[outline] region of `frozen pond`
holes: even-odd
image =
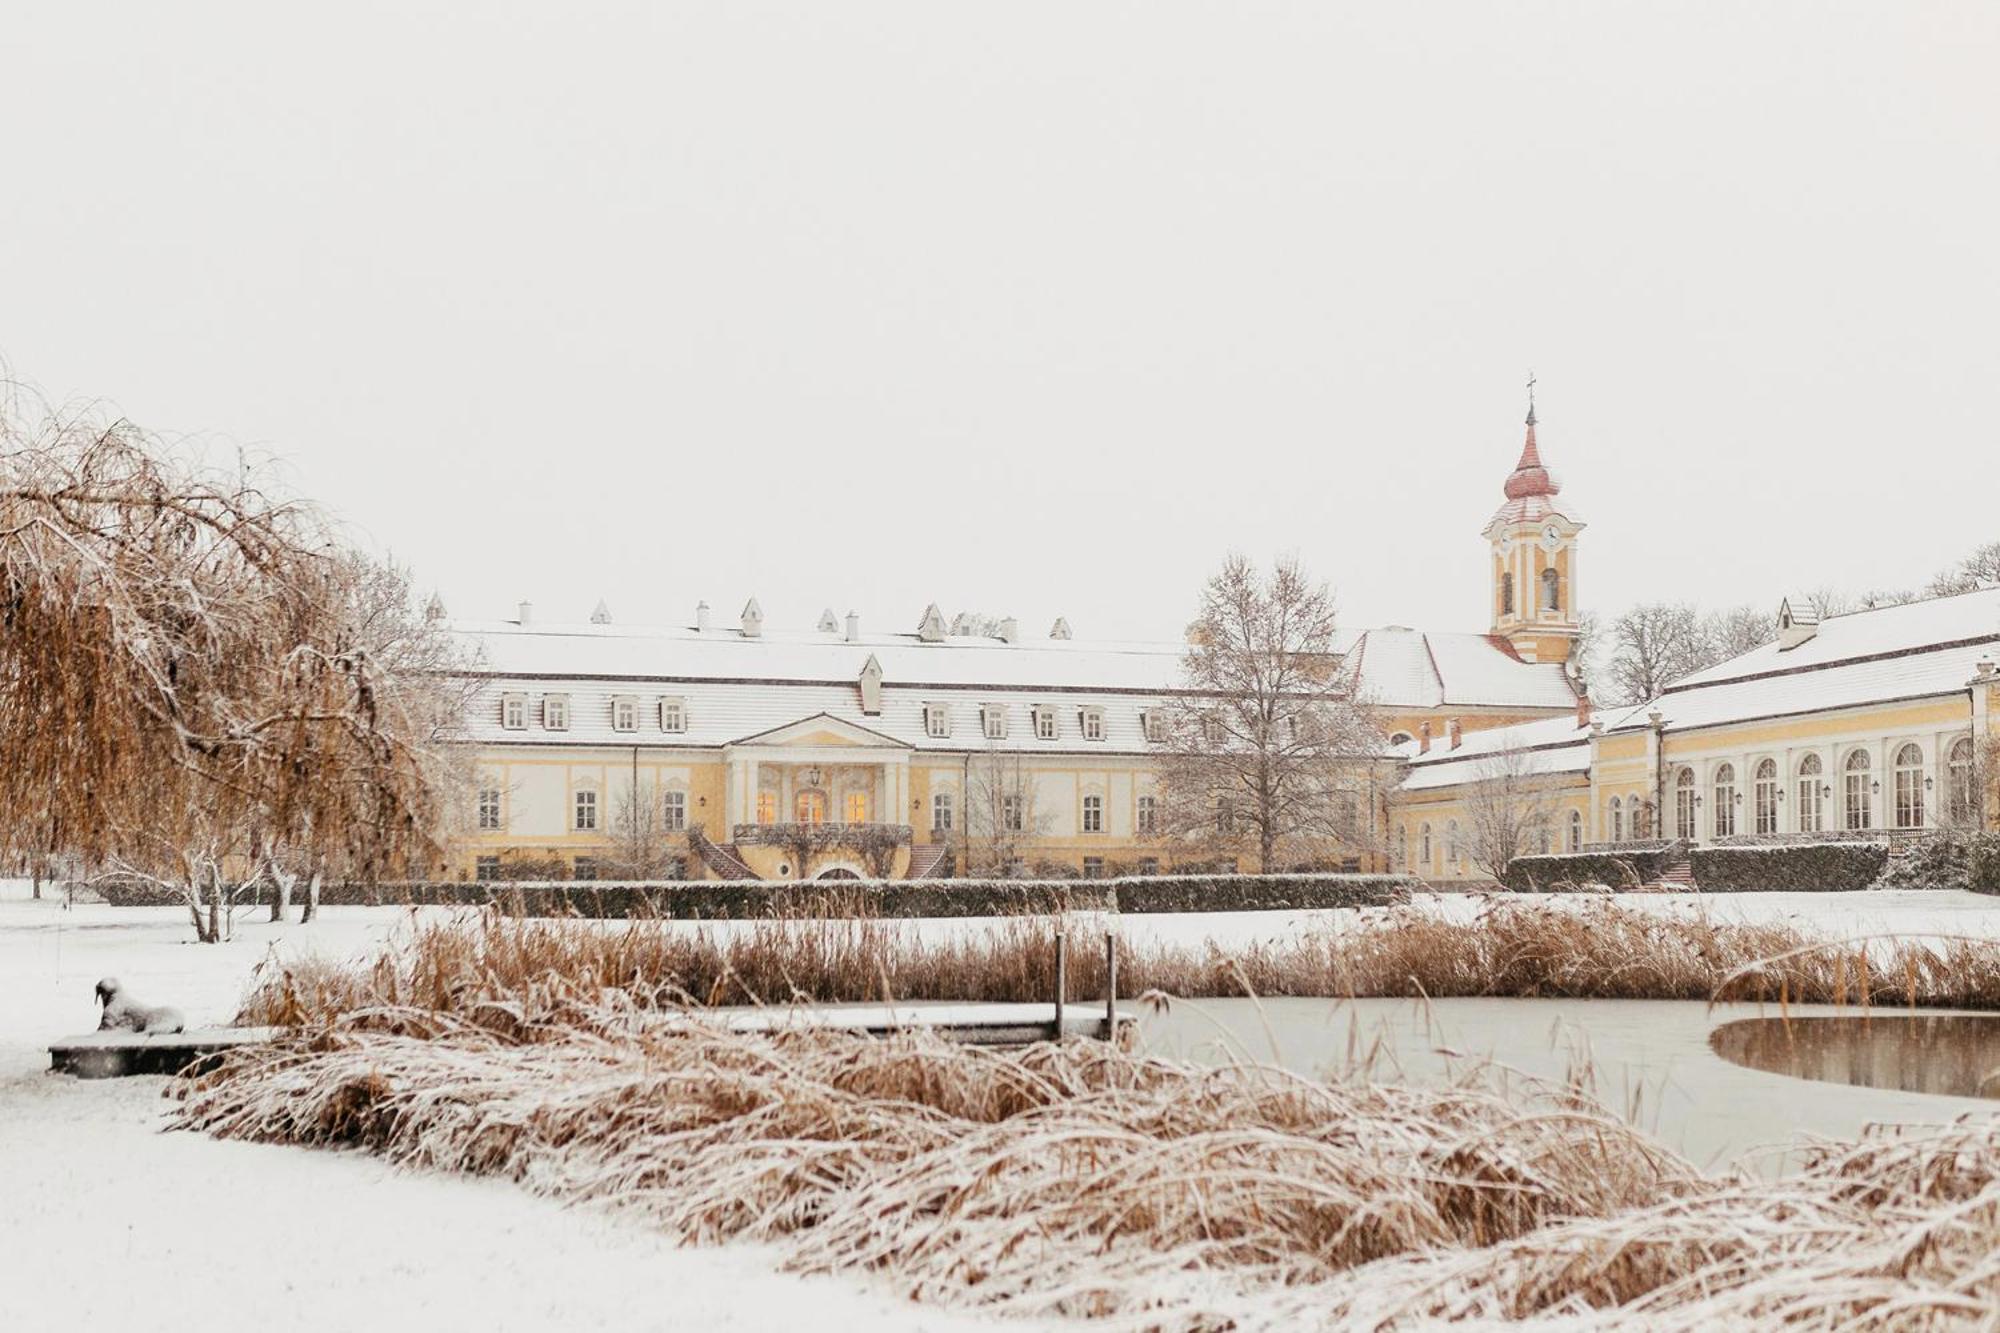
[[[1827,1085],[1726,1061],[1710,1047],[1711,1033],[1732,1022],[1778,1017],[1776,1007],[1747,1004],[1709,1006],[1698,1002],[1537,999],[1359,1000],[1273,999],[1175,1001],[1166,1014],[1139,1012],[1142,1041],[1150,1053],[1212,1062],[1234,1059],[1276,1063],[1298,1072],[1322,1077],[1366,1064],[1378,1078],[1436,1084],[1484,1066],[1547,1080],[1588,1064],[1600,1100],[1703,1167],[1712,1169],[1749,1155],[1760,1172],[1784,1171],[1787,1150],[1806,1138],[1852,1138],[1870,1123],[1940,1124],[1964,1115],[1992,1116],[1999,1110],[1991,1101],[1883,1086]],[[1941,1016],[1875,1010],[1874,1024],[1938,1022]],[[1843,1015],[1830,1006],[1791,1006],[1793,1021]]]
[[[2000,1016],[1985,1014],[1937,1014],[1874,1011],[1869,1013],[1746,1019],[1723,1023],[1710,1035],[1711,1048],[1735,1065],[1821,1082],[1963,1097],[2000,1099]]]

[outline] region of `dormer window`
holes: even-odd
[[[1149,743],[1164,743],[1167,739],[1166,717],[1163,711],[1158,709],[1150,709],[1142,713],[1141,717],[1144,736]]]
[[[1043,706],[1036,706],[1033,711],[1035,738],[1042,740],[1053,740],[1057,738],[1057,716],[1054,709]]]
[[[1079,720],[1083,739],[1090,741],[1102,741],[1104,737],[1104,710],[1100,707],[1091,706],[1079,709]]]
[[[614,699],[611,706],[612,726],[614,731],[623,733],[636,732],[638,725],[638,700],[630,697],[620,697]]]
[[[948,707],[942,704],[925,704],[923,709],[925,730],[926,735],[931,738],[944,738],[950,736],[950,721]]]
[[[543,701],[543,726],[545,730],[556,731],[568,731],[570,724],[570,700],[568,695],[547,695]]]
[[[662,732],[677,733],[685,732],[687,728],[687,712],[684,699],[679,697],[666,697],[659,701],[659,721]]]
[[[984,704],[981,708],[983,735],[990,740],[1006,739],[1007,734],[1007,718],[1005,706],[1000,704]]]
[[[527,699],[525,695],[517,694],[504,695],[501,701],[501,725],[505,730],[525,730],[527,726]]]

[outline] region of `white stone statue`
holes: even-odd
[[[169,1006],[148,1006],[129,996],[115,977],[107,977],[96,983],[96,995],[103,1008],[99,1030],[128,1030],[144,1034],[167,1034],[184,1032],[186,1026],[184,1016],[176,1009]]]

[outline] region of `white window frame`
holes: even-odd
[[[1583,844],[1583,817],[1580,811],[1572,809],[1569,813],[1568,822],[1567,850],[1572,853],[1579,852]]]
[[[1875,780],[1871,756],[1866,748],[1858,747],[1848,752],[1841,761],[1842,791],[1841,828],[1848,831],[1865,830],[1874,827],[1873,793],[1871,785]]]
[[[987,739],[992,740],[1006,739],[1007,734],[1007,715],[1005,706],[1001,704],[989,703],[981,706],[983,736]]]
[[[1753,768],[1753,832],[1759,835],[1771,835],[1780,832],[1782,788],[1776,760],[1768,757],[1759,761]]]
[[[1081,832],[1086,833],[1104,833],[1104,797],[1099,794],[1086,794],[1081,799]]]
[[[1098,706],[1087,706],[1079,710],[1079,723],[1083,740],[1101,742],[1105,739],[1105,716],[1103,708]]]
[[[951,735],[950,718],[948,705],[937,703],[927,703],[923,706],[925,733],[927,737],[935,739],[947,738]]]
[[[1025,823],[1023,797],[1018,794],[1003,794],[1001,801],[1001,815],[1004,832],[1023,832]]]
[[[1734,764],[1727,762],[1716,765],[1711,778],[1711,791],[1713,806],[1711,811],[1712,833],[1717,839],[1734,836],[1736,830],[1736,796],[1737,792]]]
[[[1699,785],[1692,768],[1683,766],[1678,772],[1675,781],[1675,835],[1679,839],[1693,842],[1698,836],[1698,803]]]
[[[951,792],[933,793],[931,804],[932,821],[931,826],[933,832],[951,832],[954,826],[954,798]]]
[[[1795,770],[1795,794],[1797,801],[1795,816],[1798,832],[1821,832],[1825,830],[1825,785],[1824,762],[1818,753],[1808,753],[1801,758]]]
[[[1962,822],[1970,819],[1979,811],[1981,803],[1976,768],[1977,746],[1970,736],[1959,736],[1952,741],[1946,751],[1946,778],[1945,809],[1951,821]]]
[[[1165,743],[1167,736],[1166,719],[1163,711],[1159,709],[1149,709],[1142,712],[1141,717],[1144,739],[1149,743],[1158,744]]]
[[[676,734],[687,732],[688,716],[685,698],[677,696],[661,697],[658,706],[659,725],[662,732]]]
[[[1894,827],[1900,829],[1915,829],[1924,827],[1927,814],[1924,784],[1926,768],[1921,745],[1912,741],[1897,745],[1891,761],[1893,779],[1891,796]],[[1905,763],[1905,757],[1913,751],[1916,757],[1914,763]]]
[[[683,832],[687,826],[687,793],[679,790],[667,790],[663,795],[663,830],[670,833]]]
[[[566,694],[550,694],[544,696],[542,702],[542,722],[544,731],[566,731],[570,730],[571,710],[570,696]]]
[[[594,787],[581,787],[574,790],[572,797],[572,830],[578,832],[596,832],[600,826],[600,808],[599,794]]]
[[[613,699],[611,705],[611,715],[612,729],[620,733],[633,733],[638,731],[639,706],[637,698],[629,696],[620,696]]]
[[[1624,811],[1622,799],[1615,795],[1610,798],[1608,810],[1609,841],[1614,844],[1622,843],[1625,839],[1624,834]]]
[[[497,787],[481,787],[476,804],[476,827],[480,832],[504,831],[503,791]]]
[[[1054,740],[1059,738],[1059,728],[1058,715],[1055,709],[1047,706],[1036,706],[1033,711],[1035,738],[1039,740]]]
[[[527,695],[515,693],[504,695],[501,701],[501,725],[503,729],[517,731],[527,730],[528,724],[527,716],[528,700]]]
[[[501,858],[497,855],[483,855],[475,858],[475,882],[497,882],[500,877]]]
[[[1141,834],[1151,834],[1156,830],[1157,818],[1157,798],[1150,793],[1140,795],[1136,798],[1135,819],[1135,830]]]

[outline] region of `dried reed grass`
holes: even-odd
[[[1118,944],[1119,990],[1127,998],[1154,991],[1183,996],[1475,997],[1480,996],[1698,1000],[1742,998],[1821,1003],[2000,1008],[2000,947],[1954,938],[1833,942],[1791,925],[1723,923],[1699,914],[1665,916],[1615,904],[1524,903],[1499,899],[1470,921],[1448,920],[1416,907],[1350,918],[1279,941],[1241,947]],[[872,1000],[1043,1001],[1053,994],[1055,917],[1009,917],[983,927],[923,935],[908,923],[860,918],[758,921],[727,930],[658,921],[609,922],[510,918],[491,913],[415,923],[406,940],[365,968],[306,963],[270,973],[245,1004],[243,1022],[318,1023],[352,1010],[405,1004],[449,1013],[492,1001],[513,1002],[548,984],[617,991],[643,1007]],[[1070,993],[1093,998],[1104,991],[1104,958],[1095,948],[1071,951]],[[1074,939],[1116,921],[1068,921]]]
[[[1543,1087],[1531,1107],[1479,1086],[1416,1090],[1352,1080],[1326,1083],[1255,1065],[1206,1070],[1139,1057],[1096,1042],[1049,1043],[1012,1055],[909,1036],[880,1041],[840,1034],[746,1035],[704,1029],[648,1030],[630,1007],[575,998],[537,1023],[495,1006],[474,1019],[408,1008],[358,1012],[315,1034],[231,1054],[217,1070],[182,1086],[179,1124],[229,1137],[365,1147],[401,1164],[510,1178],[543,1195],[635,1213],[688,1242],[750,1238],[780,1243],[795,1270],[873,1270],[916,1299],[1174,1328],[1225,1328],[1250,1291],[1325,1283],[1351,1267],[1410,1253],[1474,1248],[1525,1238],[1564,1218],[1610,1219],[1661,1198],[1694,1198],[1706,1187],[1694,1169],[1566,1087]]]
[[[1030,1315],[1092,1316],[1112,1328],[1222,1329],[1401,1328],[1530,1321],[1576,1328],[1972,1329],[2000,1323],[2000,1129],[1969,1125],[1821,1147],[1792,1178],[1706,1177],[1599,1107],[1577,1083],[1555,1086],[1400,1088],[1353,1077],[1321,1083],[1255,1064],[1198,1070],[1083,1041],[1000,1054],[912,1036],[879,1041],[838,1033],[730,1034],[694,1026],[663,1031],[632,1006],[569,994],[532,1022],[515,1006],[490,1005],[469,1017],[404,1008],[356,1012],[317,1032],[231,1053],[215,1071],[179,1085],[178,1124],[229,1137],[364,1148],[405,1166],[507,1177],[544,1196],[633,1214],[686,1241],[767,1240],[800,1272],[873,1271],[914,1299]]]

